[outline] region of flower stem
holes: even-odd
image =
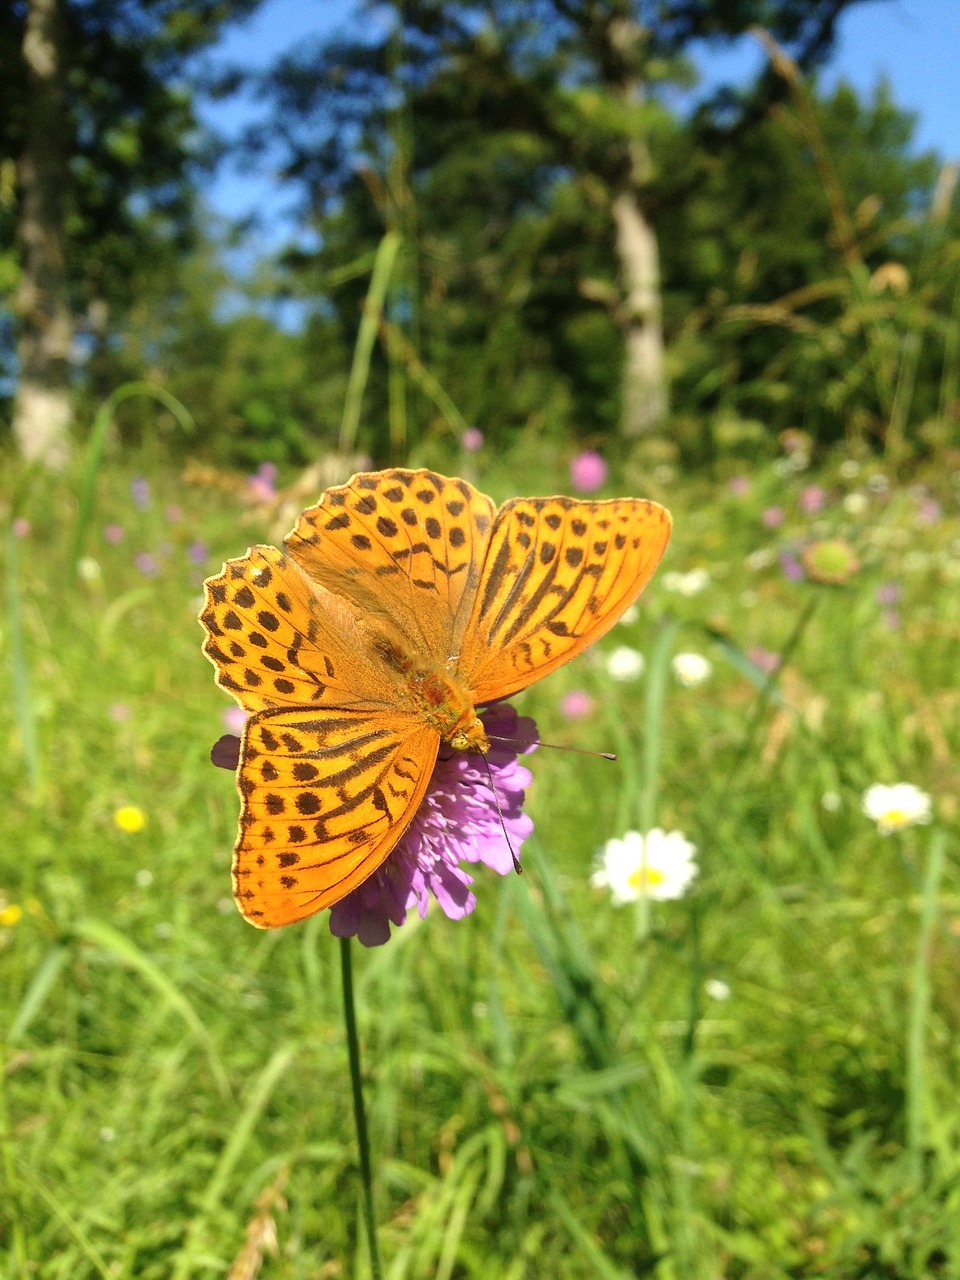
[[[363,1193],[364,1218],[373,1280],[382,1280],[383,1274],[377,1237],[370,1152],[362,1090],[360,1052],[354,1003],[350,939],[344,936],[340,941],[344,1011],[354,1109]]]

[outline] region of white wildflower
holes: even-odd
[[[857,491],[853,491],[845,496],[842,504],[845,511],[849,514],[856,516],[862,515],[867,510],[868,504],[868,498],[864,493]]]
[[[614,905],[618,906],[646,897],[657,901],[681,898],[697,873],[694,847],[680,832],[667,832],[654,827],[645,837],[637,831],[629,831],[623,837],[607,841],[600,854],[598,867],[590,878],[593,888],[609,888]]]
[[[887,835],[915,824],[930,822],[932,814],[930,796],[911,783],[899,783],[891,786],[876,784],[865,790],[862,799],[862,811],[876,823],[881,834]]]
[[[664,574],[661,580],[663,588],[668,591],[690,598],[696,596],[708,586],[710,579],[708,571],[702,567],[696,567],[684,573],[673,571]]]
[[[605,664],[607,673],[612,679],[623,682],[628,682],[639,678],[643,673],[645,666],[644,655],[637,650],[628,646],[618,646],[607,655]]]
[[[672,660],[671,667],[676,678],[684,687],[693,688],[697,687],[708,679],[712,673],[713,668],[711,662],[701,654],[693,652],[676,654]]]
[[[704,984],[704,988],[707,995],[712,999],[718,1001],[724,1001],[730,998],[731,993],[731,989],[729,985],[721,979],[712,978],[706,980]]]

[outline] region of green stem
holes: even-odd
[[[352,963],[349,937],[341,938],[341,961],[345,1024],[348,1048],[355,1123],[359,1153],[365,1222],[373,1280],[382,1280],[383,1275],[377,1236],[369,1142],[363,1100],[359,1040],[357,1030],[353,990]]]
[[[906,1113],[907,1142],[914,1179],[919,1183],[922,1177],[925,1136],[925,1117],[927,1097],[925,1064],[927,1023],[930,1001],[930,955],[937,914],[939,887],[943,871],[946,839],[941,831],[932,838],[924,883],[909,1009],[906,1054]]]

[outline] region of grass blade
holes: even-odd
[[[104,922],[94,919],[84,919],[74,926],[74,934],[113,954],[120,961],[137,971],[184,1021],[205,1053],[214,1079],[223,1098],[230,1097],[230,1087],[211,1038],[204,1024],[186,997],[156,963],[123,934]]]
[[[390,231],[383,237],[378,248],[356,341],[353,360],[344,402],[339,435],[339,451],[345,454],[353,450],[359,426],[363,395],[369,372],[371,355],[383,314],[384,303],[396,257],[402,242],[399,234]]]

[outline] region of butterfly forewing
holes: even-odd
[[[347,710],[264,711],[251,719],[245,727],[237,783],[243,805],[233,864],[234,895],[242,913],[251,923],[267,929],[292,923],[335,903],[375,872],[402,836],[420,804],[433,770],[439,745],[439,735],[409,717]]]
[[[311,578],[359,607],[367,617],[396,628],[409,645],[424,658],[444,663],[459,652],[476,593],[495,514],[494,503],[463,480],[448,479],[429,471],[394,470],[355,475],[348,484],[326,491],[319,505],[304,512],[284,545]]]
[[[656,503],[630,499],[590,502],[558,497],[510,500],[499,511],[481,573],[481,581],[461,651],[460,669],[479,703],[511,695],[564,664],[604,634],[638,596],[654,572],[670,537],[670,514]]]
[[[394,685],[366,658],[367,642],[363,620],[355,608],[309,580],[293,560],[273,547],[251,547],[246,556],[225,562],[223,571],[205,581],[206,605],[199,619],[208,634],[203,649],[217,669],[217,684],[231,692],[246,710],[255,711],[271,707],[333,705],[393,708],[398,697]]]

